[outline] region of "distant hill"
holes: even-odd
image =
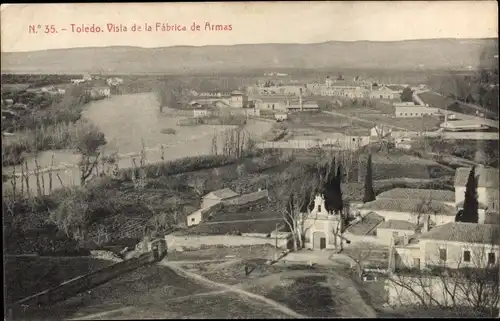
[[[434,39],[430,40],[412,40],[389,42],[374,42],[368,41],[340,42],[336,41],[314,44],[261,44],[193,47],[187,46],[156,48],[124,47],[104,47],[61,49],[1,54],[1,72],[21,72],[74,73],[87,72],[124,73],[177,73],[214,72],[259,69],[296,68],[311,69],[334,68],[357,68],[411,70],[419,68],[430,69],[462,69],[468,66],[475,68],[497,62],[494,56],[498,54],[498,39]]]

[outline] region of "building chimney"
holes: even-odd
[[[403,238],[403,245],[405,246],[409,244],[409,239],[408,235],[404,235]]]
[[[299,99],[300,111],[303,111],[303,107],[302,92],[302,88],[300,88],[299,93]]]
[[[422,233],[425,233],[429,231],[429,215],[425,215],[424,218],[424,222],[423,226]]]

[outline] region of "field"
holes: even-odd
[[[39,318],[53,316],[55,310],[60,318],[75,318],[80,319],[89,315],[94,315],[93,319],[125,318],[129,319],[160,318],[260,318],[285,317],[277,311],[257,302],[253,302],[236,294],[228,293],[219,293],[219,289],[208,287],[180,276],[168,267],[154,265],[140,268],[130,273],[121,276],[105,284],[55,305],[45,310],[34,311]]]
[[[113,264],[112,261],[91,258],[89,257],[6,257],[4,261],[5,283],[5,293],[7,302],[14,302],[21,299],[47,289],[56,286],[65,281],[73,278],[105,267]]]
[[[331,137],[331,133],[344,133],[369,135],[369,130],[372,126],[366,123],[343,117],[336,116],[318,112],[305,112],[301,113],[295,113],[290,116],[289,120],[283,123],[285,127],[289,129],[293,133],[293,137],[299,137],[303,139],[326,138]]]
[[[201,275],[213,281],[231,285],[264,296],[288,307],[296,312],[309,317],[375,317],[376,313],[366,302],[360,293],[361,286],[350,279],[349,273],[340,267],[319,266],[312,269],[302,265],[283,266],[279,265],[266,265],[264,259],[249,259],[247,260],[235,260],[223,262],[215,262],[207,264],[183,264],[184,268]],[[249,274],[245,275],[245,266],[249,267]]]

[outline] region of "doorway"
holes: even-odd
[[[313,248],[316,249],[325,249],[326,247],[326,236],[324,232],[314,232],[313,237]]]

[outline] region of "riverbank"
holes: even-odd
[[[235,128],[235,126],[223,125],[178,126],[178,121],[187,117],[172,115],[167,107],[163,112],[159,111],[158,102],[154,93],[142,93],[116,96],[104,100],[88,103],[82,113],[82,118],[94,125],[103,133],[107,143],[99,149],[103,157],[111,157],[115,160],[115,164],[106,164],[99,171],[112,171],[116,166],[121,169],[133,167],[133,159],[139,164],[141,150],[145,151],[145,164],[153,164],[188,157],[194,157],[209,155],[213,152],[214,135],[218,143],[217,152],[222,154],[225,131]],[[43,151],[37,154],[37,162],[41,169],[51,169],[54,174],[52,182],[54,190],[61,187],[66,187],[80,184],[80,175],[78,165],[79,155],[73,150],[67,149]],[[246,136],[255,141],[261,140],[262,135],[270,130],[274,123],[257,119],[249,119],[243,127]],[[20,168],[3,167],[3,175],[11,175],[14,171],[20,175]],[[26,158],[29,168],[32,172],[36,166],[34,157]],[[35,193],[36,177],[32,175],[27,178],[30,186]],[[4,182],[4,187],[11,189],[13,185],[9,182]],[[48,188],[49,175],[47,172],[44,179]],[[19,176],[16,186],[20,188],[22,184]],[[165,133],[165,128],[171,129],[170,133]]]
[[[19,165],[36,153],[49,150],[57,150],[73,148],[77,145],[84,133],[83,122],[80,121],[83,109],[94,100],[89,95],[84,87],[73,86],[68,88],[63,96],[52,96],[45,93],[28,93],[31,98],[27,101],[24,92],[2,92],[2,99],[7,97],[14,102],[14,106],[18,105],[23,107],[17,115],[15,122],[10,126],[8,136],[2,130],[2,166],[9,166]],[[36,104],[39,99],[42,103]]]

